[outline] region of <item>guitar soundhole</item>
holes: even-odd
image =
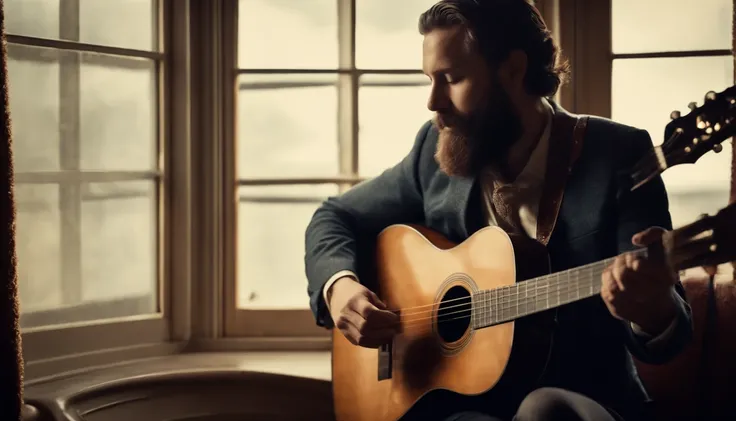
[[[458,341],[463,338],[470,325],[471,317],[471,294],[465,287],[456,285],[447,290],[440,303],[436,320],[437,332],[444,343],[453,343]]]

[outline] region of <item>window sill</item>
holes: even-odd
[[[69,375],[39,379],[26,383],[25,394],[29,397],[43,397],[67,393],[71,389],[93,388],[104,383],[142,376],[162,375],[187,371],[221,371],[258,372],[287,375],[329,381],[331,377],[331,356],[329,351],[252,351],[248,352],[190,352],[173,355],[135,360],[108,366],[101,367]]]
[[[266,407],[262,400],[279,394],[274,392],[279,390],[297,398],[312,393],[319,411],[331,411],[331,387],[329,383],[331,376],[331,360],[329,351],[292,351],[288,352],[196,352],[137,360],[90,370],[74,375],[34,382],[26,386],[24,394],[28,404],[41,409],[41,413],[50,413],[60,420],[68,412],[84,413],[115,411],[130,411],[122,407],[129,404],[135,405],[136,396],[147,396],[147,408],[141,415],[154,408],[168,412],[185,411],[178,404],[172,405],[166,396],[174,396],[184,405],[205,405],[209,410],[224,413],[231,410],[257,411],[273,411],[275,406]],[[187,401],[187,394],[202,397],[195,403]],[[243,390],[253,390],[252,397],[246,399]],[[119,419],[110,412],[111,419]],[[257,398],[258,393],[265,395]]]

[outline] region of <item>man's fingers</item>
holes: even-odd
[[[361,335],[357,327],[352,324],[348,317],[343,316],[338,319],[336,325],[347,339],[354,345],[358,345]]]
[[[365,328],[366,320],[359,314],[353,311],[347,310],[340,317],[343,318],[351,325],[356,328],[358,332],[362,332]]]
[[[386,326],[374,323],[369,323],[358,314],[352,311],[346,311],[339,319],[336,325],[350,342],[355,345],[371,348],[377,347],[389,342],[396,333],[398,324],[394,325]]]
[[[635,270],[637,278],[641,278],[647,282],[654,282],[657,280],[668,280],[667,285],[673,285],[680,279],[675,272],[671,271],[671,276],[668,278],[663,278],[663,274],[664,272],[661,264],[657,262],[645,259],[638,259]]]
[[[646,246],[660,239],[666,230],[660,227],[651,227],[647,229],[636,234],[632,238],[632,243],[637,246]]]
[[[372,303],[366,300],[361,300],[357,305],[355,311],[366,320],[371,320],[371,323],[379,323],[383,324],[394,323],[398,323],[399,319],[398,315],[391,311],[385,309],[381,309],[377,307]]]
[[[369,312],[367,320],[368,329],[372,331],[383,330],[389,331],[394,334],[399,332],[401,327],[400,322],[400,317],[396,314],[390,311],[384,310],[374,309]]]
[[[383,310],[389,309],[388,308],[385,303],[384,304],[376,294],[369,290],[367,292],[369,301],[375,306],[380,309]]]
[[[354,326],[364,335],[367,331],[375,331],[381,329],[391,330],[395,332],[399,330],[400,320],[399,315],[387,310],[380,310],[370,303],[364,300],[357,304],[357,308],[353,310],[348,309],[346,315]]]
[[[618,256],[613,263],[613,267],[611,271],[611,276],[616,288],[621,291],[625,290],[624,276],[628,270],[625,256]]]

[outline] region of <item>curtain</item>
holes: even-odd
[[[1,68],[2,97],[0,102],[2,109],[3,123],[1,128],[2,134],[0,138],[0,291],[0,352],[0,420],[19,420],[22,403],[22,369],[21,340],[19,323],[18,287],[16,271],[15,238],[15,209],[13,187],[13,167],[11,143],[11,122],[9,109],[7,63],[7,48],[5,36],[4,1],[0,0],[0,36],[2,40],[0,51],[2,64]]]

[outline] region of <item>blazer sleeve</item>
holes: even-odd
[[[390,225],[402,223],[415,223],[424,219],[423,200],[418,171],[422,150],[431,127],[431,122],[427,121],[418,132],[412,149],[404,159],[378,176],[355,186],[341,195],[327,199],[316,211],[307,227],[305,237],[305,265],[310,301],[310,307],[319,326],[331,328],[334,324],[327,310],[322,292],[325,284],[332,276],[341,271],[359,272],[359,250],[362,250],[368,241]]]
[[[617,194],[618,216],[618,252],[623,253],[634,249],[631,239],[633,235],[655,225],[671,231],[672,224],[666,190],[661,176],[658,176],[631,193],[629,183],[618,183]],[[666,332],[653,340],[651,336],[640,332],[628,322],[623,322],[627,345],[633,356],[647,364],[662,364],[668,362],[682,351],[693,337],[692,315],[682,284],[678,281],[674,289],[673,294],[678,306],[677,316]],[[621,158],[623,164],[619,169],[619,177],[624,177],[638,160],[652,151],[653,144],[647,131],[638,130],[631,136],[627,155]]]

